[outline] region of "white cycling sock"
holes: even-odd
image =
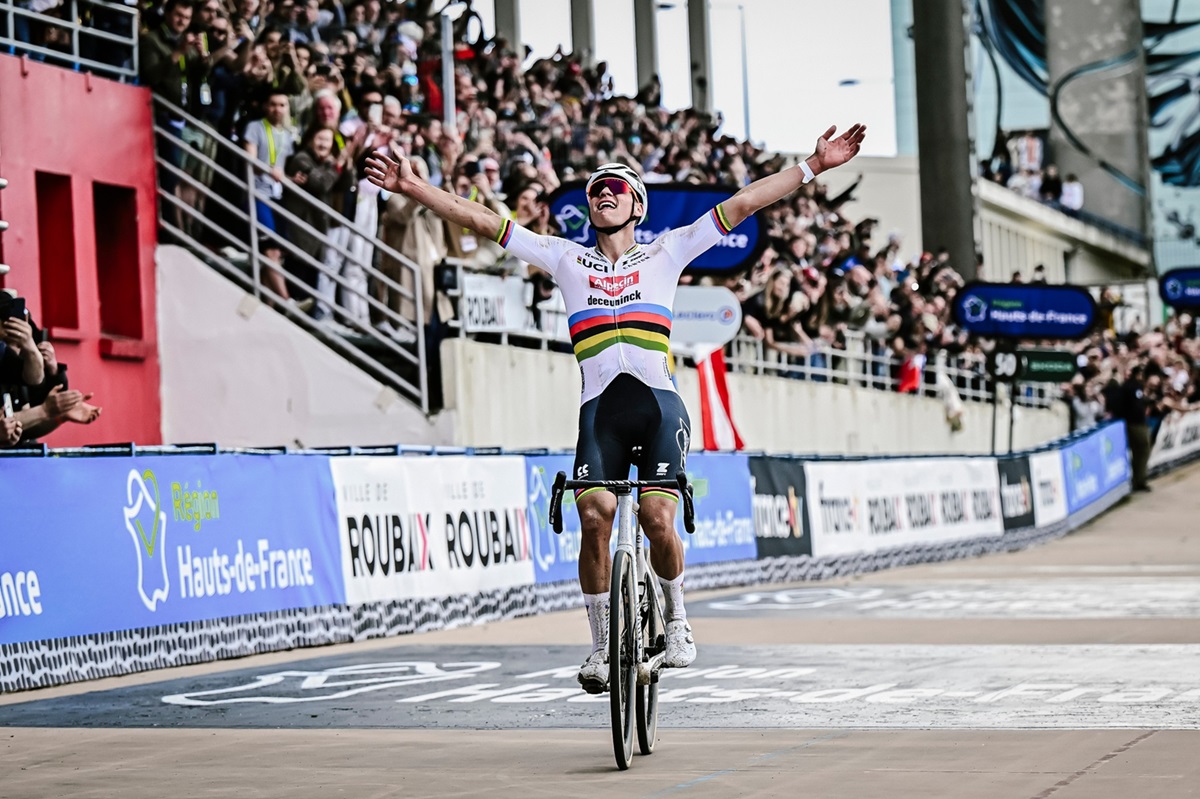
[[[683,599],[683,588],[684,574],[681,570],[679,575],[671,581],[660,577],[659,581],[664,593],[665,617],[664,621],[682,620],[686,621],[686,612]]]
[[[605,649],[608,643],[610,594],[606,592],[598,594],[584,594],[585,607],[588,613],[593,652]]]

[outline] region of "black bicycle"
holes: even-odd
[[[659,673],[665,656],[665,627],[661,604],[656,589],[657,581],[645,553],[643,531],[636,522],[637,509],[632,493],[639,488],[666,488],[679,490],[683,503],[685,530],[694,533],[694,511],[692,490],[682,470],[673,481],[571,481],[563,471],[557,474],[552,491],[549,514],[552,527],[557,534],[562,532],[561,502],[565,491],[601,488],[616,494],[618,535],[611,573],[609,635],[609,694],[614,751],[619,769],[624,770],[631,766],[635,725],[640,752],[646,756],[653,752],[657,730]]]

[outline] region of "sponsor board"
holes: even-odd
[[[25,459],[0,462],[0,506],[5,508],[4,544],[0,549],[0,643],[22,642],[342,603],[344,591],[329,533],[335,523],[327,461],[319,457],[218,455],[77,459]]]
[[[681,511],[676,514],[676,528],[682,538],[686,563],[691,564],[754,559],[756,554],[752,496],[750,487],[748,457],[740,454],[710,453],[696,453],[688,456],[686,463],[687,475],[694,488],[695,532],[689,535],[684,531]],[[645,479],[657,479],[648,474]]]
[[[346,588],[346,601],[351,604],[412,598],[458,595],[531,584],[535,576],[527,516],[527,500],[523,457],[346,457],[329,459],[336,496],[339,557]]]
[[[1086,289],[1078,286],[1060,285],[970,282],[960,291],[953,305],[954,319],[964,329],[977,335],[1023,339],[1075,339],[1085,336],[1093,325],[1096,309],[1094,301]]]
[[[817,557],[833,557],[859,554],[912,545],[933,544],[1001,534],[1003,530],[996,460],[991,458],[929,458],[850,462],[812,462],[805,464],[808,513],[812,535],[812,554]]]
[[[672,345],[692,345],[699,344],[720,345],[731,341],[736,335],[741,326],[742,318],[741,306],[733,292],[726,288],[715,286],[685,286],[678,286],[673,309],[671,337]]]
[[[1153,444],[1148,464],[1148,469],[1157,469],[1195,456],[1200,450],[1200,411],[1190,411],[1185,413],[1173,412],[1167,415],[1162,421]]]
[[[1041,528],[1066,520],[1068,514],[1068,509],[1062,456],[1057,450],[1031,454],[1028,458],[1033,489],[1035,525]]]
[[[527,285],[520,277],[481,274],[464,271],[462,275],[460,306],[460,318],[465,332],[490,332],[519,331],[529,327],[526,297]]]
[[[573,492],[565,492],[562,504],[563,532],[556,535],[549,523],[549,506],[552,488],[556,474],[560,471],[570,475],[573,467],[574,455],[548,455],[544,456],[528,456],[524,459],[527,484],[527,505],[536,583],[548,583],[577,579],[581,540],[581,526]]]
[[[749,463],[752,490],[757,553],[759,558],[789,555],[812,555],[812,544],[805,501],[805,477],[804,464],[792,459],[765,457],[751,457]]]
[[[1109,424],[1095,429],[1079,439],[1068,444],[1060,451],[1065,479],[1068,514],[1073,514],[1130,480],[1131,472],[1124,424],[1119,422]]]
[[[997,464],[1000,486],[1001,511],[1005,530],[1009,530],[1033,527],[1035,523],[1034,499],[1030,466],[1028,458],[1023,457],[997,459]]]
[[[1200,308],[1200,269],[1194,268],[1174,268],[1159,277],[1159,293],[1164,303],[1175,308],[1193,309]]]

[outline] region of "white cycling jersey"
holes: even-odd
[[[628,373],[653,388],[675,391],[671,377],[669,341],[673,306],[679,276],[692,260],[716,244],[731,229],[720,205],[690,225],[667,232],[648,245],[635,244],[613,263],[596,247],[590,248],[560,237],[538,235],[506,219],[495,240],[515,256],[549,273],[558,284],[566,306],[570,336],[582,376],[582,404],[597,396],[621,373]]]

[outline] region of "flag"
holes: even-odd
[[[726,368],[722,349],[718,347],[706,356],[697,360],[699,379],[703,439],[703,450],[740,450],[744,448],[744,443],[733,421],[726,381]]]

